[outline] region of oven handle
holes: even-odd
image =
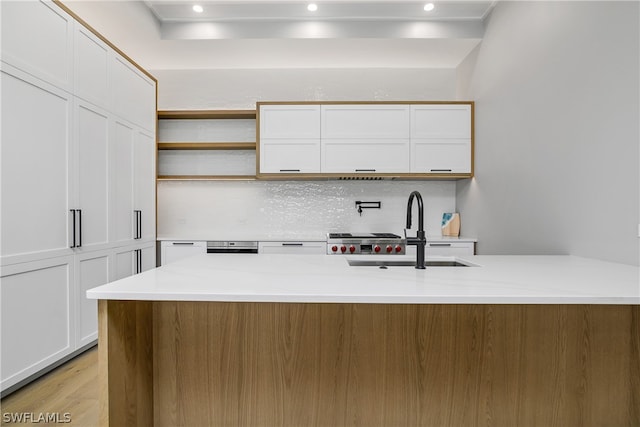
[[[230,254],[238,254],[242,253],[255,254],[259,253],[257,248],[230,248],[207,248],[207,254],[223,254],[225,253]]]

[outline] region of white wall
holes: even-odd
[[[150,70],[159,82],[158,109],[254,109],[256,101],[344,101],[368,100],[373,101],[404,100],[450,100],[455,96],[456,78],[456,69],[399,69],[377,68],[339,69],[216,69],[194,70]]]
[[[223,182],[163,182],[158,189],[158,200],[162,202],[162,208],[158,210],[158,238],[209,239],[256,239],[294,239],[324,240],[326,232],[391,232],[402,234],[406,219],[406,207],[409,194],[414,190],[420,191],[425,201],[425,225],[428,233],[440,235],[440,221],[443,212],[452,212],[455,207],[455,181],[433,182],[379,181],[305,181],[275,182],[227,181]],[[363,209],[362,216],[358,214],[355,204],[356,200],[365,201],[382,201],[381,209]],[[414,205],[414,215],[413,230],[417,225],[416,209]]]
[[[459,69],[458,94],[476,101],[476,179],[457,183],[457,204],[465,223],[465,230],[479,238],[478,251],[483,254],[572,254],[639,265],[638,225],[640,221],[639,146],[639,2],[499,2],[490,18],[482,44]]]
[[[293,182],[220,181],[216,182],[160,182],[158,186],[158,237],[193,239],[258,239],[262,238],[323,239],[327,231],[403,232],[406,202],[411,191],[418,189],[425,199],[427,233],[439,235],[442,213],[455,211],[456,182],[452,181],[299,181]],[[254,109],[256,101],[387,100],[450,100],[455,98],[456,69],[389,69],[363,68],[359,69],[318,69],[150,70],[159,82],[159,109]],[[382,210],[365,210],[360,217],[355,208],[355,200],[382,201]]]

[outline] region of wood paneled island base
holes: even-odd
[[[100,337],[101,425],[120,426],[445,426],[563,426],[640,426],[640,305],[478,305],[183,302],[99,300]]]

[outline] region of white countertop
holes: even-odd
[[[473,256],[457,258],[476,264],[476,267],[431,267],[421,271],[411,267],[390,267],[386,269],[350,266],[346,259],[408,259],[400,256],[358,256],[235,254],[205,254],[189,258],[89,290],[86,296],[91,299],[174,301],[359,303],[482,304],[640,304],[640,268],[628,265],[571,256]]]

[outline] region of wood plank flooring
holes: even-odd
[[[93,427],[98,425],[99,400],[98,367],[98,352],[96,346],[57,368],[44,376],[2,399],[0,406],[2,414],[1,425],[40,426],[61,426]],[[70,422],[60,423],[50,422],[5,422],[10,415],[31,417],[36,421],[38,417],[56,413],[59,421],[65,421],[65,415]]]

